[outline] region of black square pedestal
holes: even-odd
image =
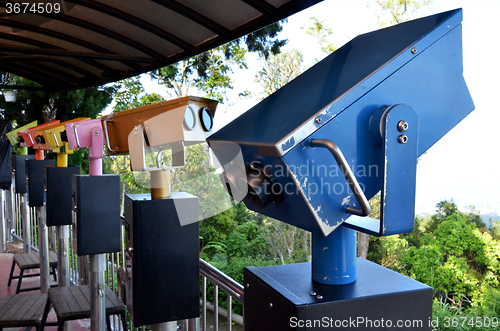
[[[73,248],[76,252],[78,256],[118,252],[121,250],[120,191],[120,177],[116,175],[88,176],[87,175],[72,175],[72,207],[76,217],[73,218]]]
[[[245,331],[299,330],[431,330],[429,325],[432,314],[432,288],[362,258],[357,258],[357,279],[354,283],[346,285],[325,285],[311,281],[311,263],[305,263],[257,268],[253,267],[245,268],[244,274],[245,292],[244,319],[245,318]]]
[[[197,197],[183,192],[174,192],[169,199],[151,200],[150,194],[141,194],[125,195],[125,221],[128,277],[127,304],[135,326],[147,325],[198,317],[200,312],[199,307],[200,294],[199,279],[199,231],[198,227],[199,209],[199,202]],[[181,225],[181,220],[192,220],[186,225]]]
[[[27,184],[26,177],[27,177],[25,169],[25,164],[27,159],[34,160],[36,155],[12,155],[12,159],[13,169],[15,176],[14,175],[15,180],[14,181],[15,185],[14,188],[16,193],[27,193]]]
[[[72,225],[72,175],[80,175],[80,168],[77,166],[66,167],[46,166],[45,169],[46,206],[46,222],[47,226],[51,226]]]
[[[25,168],[27,180],[27,186],[28,204],[30,207],[43,206],[45,201],[45,186],[44,182],[45,174],[45,166],[54,165],[54,160],[50,159],[44,160],[39,160],[27,159],[26,162]]]

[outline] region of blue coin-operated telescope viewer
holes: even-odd
[[[411,232],[414,224],[415,188],[417,158],[421,155],[472,111],[474,106],[462,74],[462,11],[457,9],[362,35],[357,37],[210,137],[208,141],[224,170],[221,177],[229,193],[237,200],[243,200],[250,209],[312,232],[312,263],[260,268],[246,268],[245,273],[245,330],[286,330],[307,325],[307,321],[330,318],[332,322],[359,318],[355,327],[369,329],[374,327],[368,321],[392,320],[422,320],[425,330],[431,315],[432,289],[424,285],[365,260],[356,258],[356,230],[378,236]],[[368,217],[371,209],[367,201],[381,190],[381,219],[377,220]],[[245,161],[238,164],[234,159],[240,153]],[[412,329],[403,324],[401,329]]]

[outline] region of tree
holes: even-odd
[[[462,216],[470,223],[479,228],[486,227],[475,207],[471,206],[470,211],[466,213],[460,212],[453,199],[449,200],[443,200],[436,204],[436,213],[432,215],[430,219],[425,226],[425,230],[429,233],[433,233],[438,227],[441,223],[445,221],[448,217],[456,214]]]
[[[145,90],[140,80],[140,76],[134,76],[136,77],[127,78],[122,80],[117,83],[118,90],[115,96],[115,104],[113,108],[113,112],[115,112],[134,108],[159,102],[164,101],[164,98],[160,95],[156,93],[148,94],[144,94]]]
[[[403,257],[406,273],[413,278],[417,280],[433,286],[437,296],[442,296],[451,304],[460,308],[465,303],[469,300],[480,302],[488,287],[498,288],[500,284],[500,243],[492,239],[491,235],[487,232],[483,233],[471,222],[465,216],[455,213],[446,218],[436,229],[433,234],[423,235],[421,248],[410,247]]]
[[[359,231],[357,233],[357,244],[358,242],[357,251],[357,256],[367,259],[368,258],[368,254],[370,242],[370,235]],[[369,201],[371,210],[369,217],[376,219],[380,219],[381,197],[379,192]],[[376,241],[380,239],[375,237],[371,240]]]
[[[176,97],[187,96],[190,88],[195,88],[206,93],[206,97],[215,99],[224,102],[224,90],[233,88],[232,81],[230,75],[233,71],[233,67],[247,68],[246,60],[245,56],[247,52],[256,52],[262,57],[267,59],[270,55],[279,53],[282,46],[286,45],[286,40],[278,40],[277,35],[282,29],[282,22],[278,22],[244,37],[190,58],[154,71],[150,72],[150,77],[171,90]]]
[[[376,0],[377,15],[379,27],[386,27],[392,25],[397,24],[423,16],[426,8],[432,4],[433,0]]]
[[[261,84],[263,88],[264,94],[267,97],[285,85],[298,76],[304,71],[303,64],[303,55],[295,49],[275,55],[270,55],[266,61],[260,61],[260,68],[255,77],[257,82]]]
[[[301,26],[301,29],[305,30],[307,35],[315,37],[319,44],[322,52],[326,55],[328,55],[333,52],[338,48],[334,46],[334,44],[328,39],[333,35],[333,31],[325,20],[314,17],[310,17],[311,22],[312,20],[312,25],[306,28]]]
[[[0,98],[0,107],[3,111],[3,118],[11,120],[19,125],[23,125],[31,122],[35,120],[40,124],[57,119],[64,121],[79,117],[88,117],[95,118],[110,104],[117,89],[115,85],[107,85],[105,86],[95,87],[71,91],[57,92],[38,90],[18,90],[17,102],[11,103],[6,103],[3,98]],[[18,76],[17,80],[19,85],[42,88],[42,86],[36,83]]]

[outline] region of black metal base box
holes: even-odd
[[[150,194],[142,194],[126,195],[125,202],[125,226],[126,234],[128,287],[126,300],[135,326],[139,326],[198,317],[199,313],[200,288],[199,267],[199,237],[198,220],[199,214],[198,197],[182,192],[174,192],[169,199],[151,200]],[[180,218],[193,220],[195,222],[181,227]]]
[[[45,175],[45,166],[55,165],[53,159],[42,160],[38,160],[28,159],[25,166],[26,173],[28,200],[28,205],[31,207],[39,206],[43,206],[45,201],[45,185],[44,181]]]
[[[46,222],[47,226],[51,226],[72,225],[72,175],[80,175],[80,169],[78,166],[66,167],[47,166],[45,169],[46,204]]]
[[[120,192],[120,179],[118,175],[104,175],[100,176],[74,175],[72,178],[72,201],[73,211],[76,215],[73,225],[73,246],[78,256],[117,252],[121,250]]]
[[[253,267],[245,268],[244,274],[245,292],[244,318],[246,331],[299,330],[431,330],[432,302],[433,288],[361,258],[357,258],[357,279],[354,283],[346,285],[326,285],[311,281],[311,263],[305,263],[257,268]]]
[[[26,177],[25,164],[26,160],[30,159],[34,160],[36,155],[12,155],[12,164],[14,173],[15,193],[27,193],[26,181]]]

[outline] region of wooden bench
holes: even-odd
[[[8,286],[10,286],[13,279],[18,279],[18,282],[16,290],[16,294],[27,291],[31,291],[40,289],[40,287],[34,287],[21,289],[21,286],[23,277],[33,277],[40,276],[40,273],[33,273],[24,275],[24,270],[36,269],[40,268],[39,252],[32,252],[30,253],[22,253],[14,254],[13,262],[8,282]],[[49,251],[49,266],[51,269],[51,273],[54,277],[54,281],[57,281],[57,278],[55,270],[57,267],[57,255],[53,251]],[[18,276],[14,276],[14,270],[16,265],[20,268],[20,272]]]
[[[12,294],[0,299],[0,331],[4,328],[21,327],[36,327],[36,331],[41,331],[44,329],[48,313],[50,309],[50,303],[47,294]]]
[[[82,285],[80,286],[76,286],[53,288],[49,289],[48,293],[49,299],[53,307],[57,317],[58,323],[58,331],[63,331],[64,322],[72,320],[88,318],[90,317],[90,287],[87,285]],[[126,308],[122,301],[120,300],[112,290],[106,287],[106,305],[107,327],[108,331],[111,331],[110,320],[110,315],[120,315],[121,321],[123,325],[123,330],[127,330],[126,313]]]

